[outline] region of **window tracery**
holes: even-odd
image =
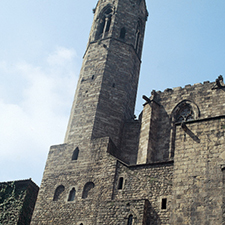
[[[109,32],[112,18],[113,11],[111,7],[107,7],[100,15],[99,19],[98,26],[96,34],[96,38],[95,38],[96,40],[102,38],[104,38],[107,34]]]
[[[185,104],[177,113],[175,120],[177,122],[184,122],[189,121],[194,119],[194,113],[192,108],[190,104]]]

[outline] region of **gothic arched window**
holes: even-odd
[[[79,148],[77,146],[73,153],[72,158],[72,160],[77,160],[78,158],[79,152]]]
[[[63,191],[64,193],[65,187],[62,185],[61,185],[57,187],[55,191],[54,198],[53,196],[53,201],[57,201],[61,198]]]
[[[82,195],[82,198],[85,199],[87,198],[89,193],[91,189],[93,189],[95,186],[93,182],[89,182],[85,184]]]
[[[174,157],[175,148],[176,130],[176,124],[179,123],[177,124],[181,123],[182,124],[188,121],[194,120],[199,118],[200,116],[200,111],[197,105],[193,102],[189,100],[184,100],[179,103],[176,106],[173,110],[171,114],[171,125],[170,144],[170,156],[173,157]]]
[[[133,215],[129,215],[128,220],[128,221],[127,225],[132,225],[133,223]]]
[[[184,122],[189,121],[194,119],[194,113],[192,107],[189,103],[185,103],[184,105],[180,106],[180,107],[176,114],[175,118],[175,122]]]
[[[74,189],[73,187],[69,194],[68,201],[74,201],[76,193],[75,187]]]
[[[112,11],[111,7],[107,7],[107,8],[103,10],[104,11],[100,14],[99,18],[99,22],[98,25],[95,39],[104,38],[107,33],[109,32],[112,18]]]

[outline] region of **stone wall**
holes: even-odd
[[[149,132],[156,133],[157,139],[153,149],[148,151],[153,151],[152,154],[149,152],[145,154],[145,160],[142,159],[142,162],[152,160],[147,158],[154,154],[154,161],[161,161],[166,160],[172,156],[171,154],[174,150],[174,142],[175,134],[173,131],[175,124],[174,117],[179,104],[182,104],[182,102],[186,102],[192,106],[194,120],[206,118],[212,118],[220,115],[224,115],[225,113],[224,103],[225,99],[224,90],[223,88],[216,88],[216,83],[205,82],[202,84],[187,85],[183,88],[179,87],[172,89],[167,89],[163,92],[154,92],[154,99],[160,106],[158,113],[158,120],[152,120],[152,114],[148,113],[144,114],[145,109],[149,107],[149,104],[146,104],[143,111],[142,120],[142,126],[146,126],[146,121],[153,121],[154,125],[152,131],[149,127],[149,131],[145,131],[145,133]],[[140,135],[139,146],[139,155],[144,150],[142,150],[146,144],[146,135],[142,137]],[[154,107],[158,109],[158,104]]]
[[[168,224],[170,216],[172,188],[173,168],[173,161],[170,162],[160,163],[140,165],[134,166],[126,166],[122,163],[118,163],[115,180],[113,198],[115,200],[125,200],[145,199],[149,201],[150,205],[151,213],[149,213],[150,219],[150,224]],[[162,198],[167,198],[167,204],[166,209],[161,209]],[[123,185],[122,189],[118,189],[119,179],[123,176]]]
[[[173,184],[173,215],[171,224],[223,224],[222,218],[223,196],[222,190],[224,189],[222,168],[225,158],[225,153],[224,146],[225,142],[224,138],[225,126],[225,117],[220,118],[207,119],[207,120],[191,122],[186,124],[187,128],[185,130],[178,126],[176,127],[175,162]]]

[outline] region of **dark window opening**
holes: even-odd
[[[121,190],[123,187],[123,177],[120,177],[118,185],[118,189]]]
[[[94,75],[92,75],[92,81],[94,79]]]
[[[77,147],[74,151],[72,156],[72,160],[77,160],[78,158],[79,152],[79,148]]]
[[[128,220],[128,221],[127,225],[132,225],[133,221],[133,215],[129,215]]]
[[[142,26],[143,28],[142,23],[142,22],[139,18],[136,30],[135,44],[134,47],[138,55],[140,54],[142,45],[141,40],[142,42],[142,28],[143,30]]]
[[[89,193],[91,189],[93,189],[95,186],[93,182],[89,182],[85,184],[82,195],[82,198],[85,199],[87,198]]]
[[[112,87],[115,88],[115,83],[113,83]]]
[[[139,43],[140,39],[140,34],[139,30],[136,34],[136,39],[135,48],[138,52]]]
[[[162,200],[161,209],[167,209],[167,198],[163,198]]]
[[[62,185],[61,185],[57,187],[54,194],[53,201],[58,201],[62,195],[63,191],[64,193],[65,187]]]
[[[98,36],[100,37],[104,30],[105,24],[105,18],[103,19],[101,19],[99,27],[99,35]]]
[[[100,17],[99,22],[98,29],[97,27],[96,39],[103,38],[104,38],[104,36],[110,29],[111,22],[112,18],[112,10],[113,9],[109,8],[105,10]]]
[[[106,19],[107,23],[105,32],[108,32],[111,24],[111,15],[107,17],[106,17],[105,21]]]
[[[76,192],[75,188],[71,188],[73,189],[71,190],[68,198],[68,201],[74,201],[76,193]]]
[[[125,27],[123,27],[120,32],[120,37],[121,39],[125,39],[126,31]]]

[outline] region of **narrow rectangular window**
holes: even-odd
[[[161,209],[167,209],[167,198],[163,198],[162,201],[161,205]]]
[[[118,185],[118,189],[121,190],[123,187],[123,177],[120,177]]]

